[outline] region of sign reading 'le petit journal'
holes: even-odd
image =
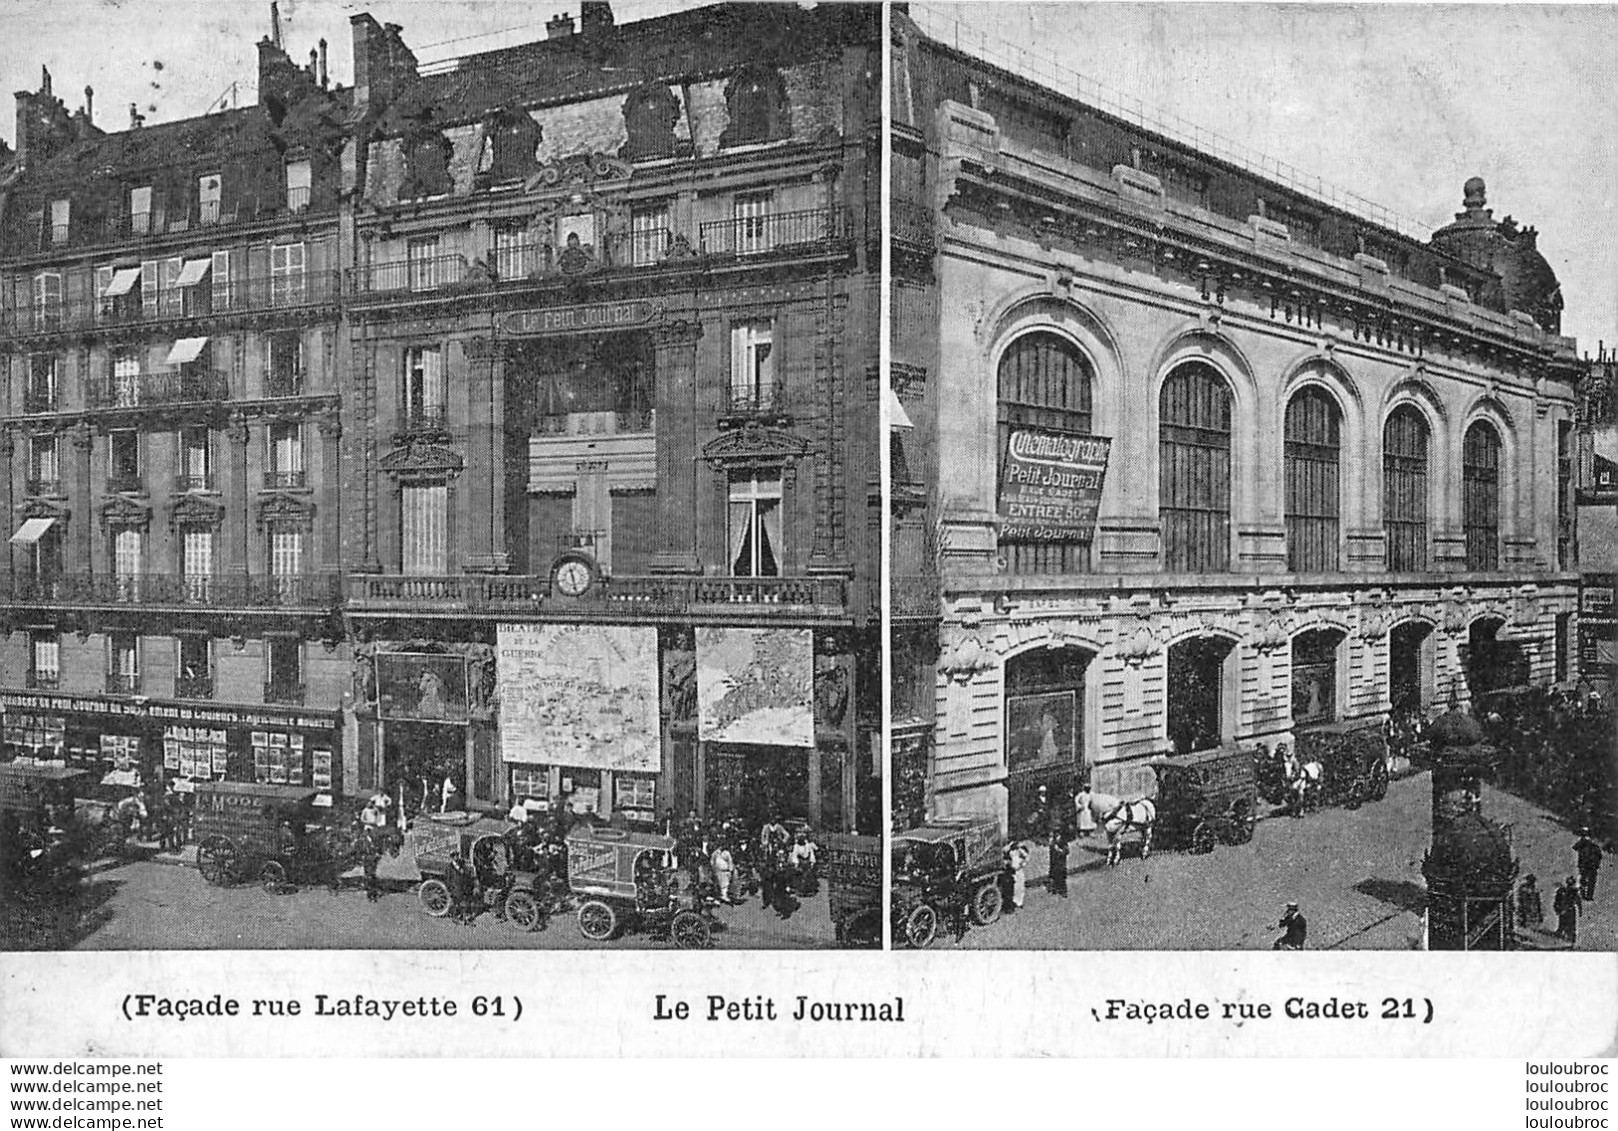
[[[1087,542],[1092,537],[1110,450],[1110,438],[1015,428],[1007,439],[1000,489],[1001,540],[1008,542]]]
[[[650,302],[636,300],[513,312],[504,319],[505,332],[515,336],[530,336],[624,329],[644,325],[657,319],[661,310]]]

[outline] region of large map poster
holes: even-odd
[[[705,741],[800,747],[814,746],[812,631],[805,629],[698,628],[696,632],[699,721],[699,738]]]
[[[536,625],[500,624],[496,635],[502,757],[507,763],[540,763],[618,771],[660,772],[660,746],[657,637],[655,628],[588,625]]]

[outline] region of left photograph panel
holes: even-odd
[[[878,304],[881,242],[881,7],[588,2],[545,19],[522,3],[429,6],[397,0],[87,6],[24,1],[0,13],[0,72],[17,93],[14,131],[0,123],[0,440],[9,540],[0,565],[0,950],[878,947],[882,801]]]

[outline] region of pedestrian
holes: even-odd
[[[1049,849],[1049,864],[1048,887],[1053,895],[1065,899],[1069,896],[1067,879],[1070,825],[1066,814],[1057,809],[1050,809],[1047,832]]]
[[[1301,950],[1305,948],[1307,935],[1307,921],[1296,902],[1289,902],[1285,912],[1278,925],[1285,933],[1274,942],[1272,949],[1279,950]]]
[[[788,862],[792,875],[792,887],[798,894],[806,896],[814,895],[818,889],[818,883],[815,877],[815,869],[817,861],[816,846],[809,838],[807,831],[799,831],[788,853]]]
[[[361,828],[358,847],[361,854],[367,898],[369,902],[377,902],[381,897],[381,889],[377,874],[378,864],[382,851],[377,832],[375,828],[367,826]]]
[[[1010,903],[1013,911],[1021,910],[1026,900],[1026,866],[1030,857],[1030,851],[1023,842],[1017,841],[1007,849],[1006,858],[1011,880],[1011,890]]]
[[[1526,927],[1538,927],[1542,925],[1544,917],[1541,893],[1537,886],[1537,877],[1530,873],[1522,882],[1519,888],[1517,901],[1519,925]]]
[[[1601,845],[1592,837],[1590,828],[1584,828],[1579,838],[1573,846],[1577,861],[1580,891],[1583,901],[1594,900],[1597,876],[1602,859],[1603,851]]]
[[[719,901],[728,905],[732,904],[731,891],[735,868],[734,858],[727,844],[722,839],[713,850],[710,862],[714,877]]]
[[[473,925],[479,909],[474,906],[474,897],[476,890],[476,880],[467,864],[456,854],[451,854],[447,878],[451,899],[451,916],[456,923],[469,927]]]
[[[1576,878],[1570,875],[1557,890],[1553,902],[1553,908],[1557,916],[1558,923],[1556,936],[1573,945],[1577,942],[1578,919],[1581,911],[1581,896]]]

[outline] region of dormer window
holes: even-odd
[[[198,182],[199,202],[199,225],[213,225],[219,223],[222,197],[222,177],[218,174],[212,174],[201,177]]]
[[[151,229],[152,186],[142,186],[131,189],[129,197],[130,209],[130,235],[147,235]]]
[[[51,202],[51,242],[53,246],[61,246],[67,244],[70,231],[71,201],[67,199],[59,199]]]
[[[536,152],[542,137],[541,128],[527,112],[518,107],[501,111],[486,120],[483,129],[483,140],[476,169],[484,182],[494,184],[520,179],[532,172],[536,165]]]
[[[632,92],[625,101],[623,110],[627,139],[619,154],[628,161],[674,156],[675,151],[675,127],[681,115],[679,100],[665,84],[651,84]]]
[[[289,160],[285,166],[286,182],[286,203],[287,211],[294,213],[302,212],[308,208],[311,202],[312,180],[312,171],[311,162],[307,159]]]
[[[732,78],[725,91],[729,122],[720,144],[726,146],[770,141],[790,135],[789,113],[784,85],[778,72],[768,68],[754,67],[743,71]]]

